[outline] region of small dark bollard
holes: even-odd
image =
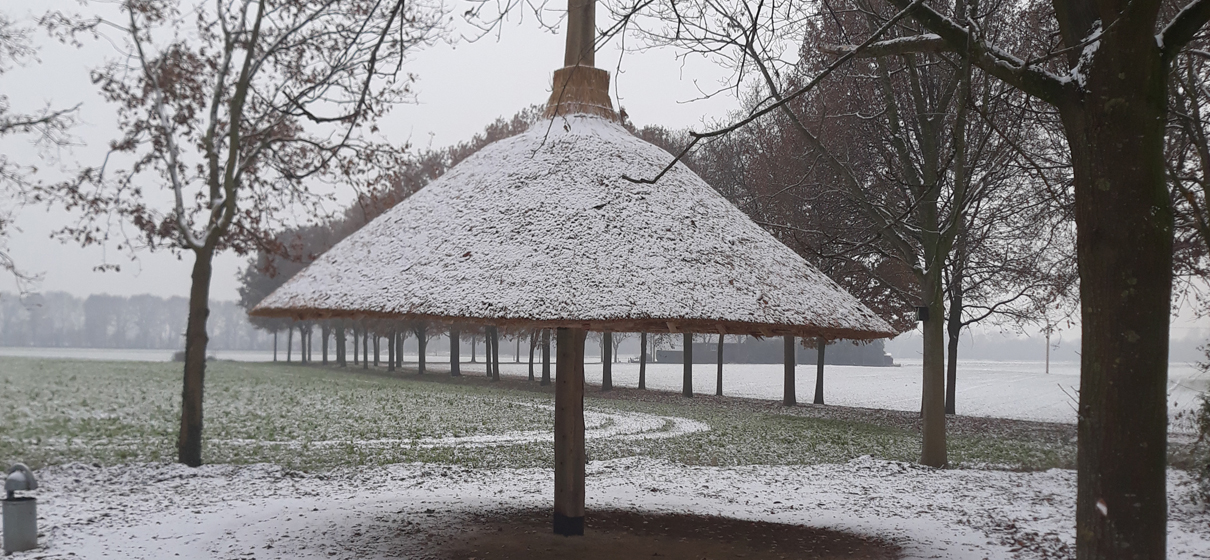
[[[37,482],[32,473],[25,465],[19,463],[13,465],[9,470],[5,482],[6,497],[3,501],[2,511],[3,523],[3,549],[5,554],[29,550],[37,547],[37,530],[36,497],[15,497],[15,492],[37,490]]]

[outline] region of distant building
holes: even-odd
[[[828,343],[825,355],[825,365],[850,365],[884,367],[895,367],[893,357],[886,353],[884,340],[878,339],[867,343],[845,340],[840,340]],[[728,342],[723,344],[723,363],[773,364],[783,362],[783,341],[780,337],[773,339],[758,339],[746,336],[742,342]],[[695,342],[693,346],[693,363],[716,363],[718,346],[717,342]],[[655,362],[666,363],[683,363],[683,350],[656,350]],[[799,346],[796,353],[797,364],[817,364],[817,349]]]

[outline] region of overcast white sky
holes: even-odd
[[[563,64],[563,36],[540,27],[531,13],[503,27],[498,39],[494,35],[474,42],[460,41],[417,52],[407,70],[417,75],[418,104],[397,106],[383,130],[397,141],[409,141],[417,147],[439,147],[466,140],[496,118],[507,117],[532,104],[545,102],[550,91],[551,73]],[[8,243],[11,254],[23,268],[45,275],[38,288],[44,291],[65,291],[82,297],[93,293],[187,295],[192,257],[142,253],[135,262],[111,247],[85,249],[51,240],[49,234],[70,219],[64,212],[28,206],[21,211]],[[40,63],[13,70],[0,77],[0,93],[9,97],[14,109],[29,110],[50,103],[57,107],[80,105],[81,126],[75,131],[83,144],[59,155],[68,164],[96,165],[104,159],[106,143],[116,135],[113,111],[96,93],[97,89],[89,80],[89,69],[120,53],[105,40],[90,42],[82,50],[61,45],[38,34]],[[702,90],[716,91],[727,72],[701,59],[679,60],[671,49],[625,54],[612,90],[635,124],[683,127],[723,118],[739,104],[728,94],[701,101]],[[30,19],[52,8],[113,13],[113,4],[92,4],[82,9],[72,0],[57,0],[36,4],[0,3],[0,9],[15,17]],[[216,264],[211,297],[221,300],[238,298],[235,274],[245,261],[227,254]],[[5,141],[0,147],[15,157],[38,163],[38,152],[20,142]],[[597,53],[598,66],[614,71],[621,52],[616,41]],[[93,272],[93,268],[103,263],[120,264],[121,272]],[[11,276],[0,277],[0,291],[15,291]],[[457,2],[451,13],[459,13],[471,4]],[[597,24],[608,26],[602,9]]]

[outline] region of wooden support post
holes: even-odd
[[[817,344],[817,373],[814,400],[814,404],[820,405],[824,404],[824,396],[823,389],[824,381],[825,353],[827,342],[823,337],[817,337],[816,346]]]
[[[460,376],[460,351],[459,330],[455,328],[451,328],[449,332],[450,356],[450,376]]]
[[[566,536],[584,535],[585,472],[584,379],[584,351],[586,331],[582,329],[558,328],[557,335],[554,444],[555,454],[555,486],[553,528],[555,533]]]
[[[535,381],[534,364],[535,351],[537,346],[538,331],[531,331],[529,343],[529,356],[528,367],[529,381]]]
[[[612,362],[613,358],[612,339],[612,333],[604,330],[602,342],[602,391],[608,391],[613,388],[612,379]]]
[[[638,389],[646,389],[645,384],[646,378],[647,346],[647,332],[642,332],[640,336],[640,359],[639,374]]]
[[[716,396],[723,396],[723,374],[724,342],[724,334],[720,333],[718,338],[717,359],[717,371],[716,392]]]
[[[551,381],[550,360],[550,333],[549,329],[543,329],[542,336],[542,375],[540,385],[550,385]]]
[[[427,341],[427,325],[422,325],[417,328],[416,334],[418,341],[418,374],[422,375],[425,373]]]
[[[322,363],[327,366],[328,363],[328,357],[329,345],[328,345],[330,330],[326,324],[321,327],[321,335],[322,339],[321,343],[322,355]]]
[[[795,337],[787,334],[784,338],[784,394],[783,404],[786,406],[796,406],[795,378],[795,364],[796,360],[795,351]]]
[[[692,354],[693,336],[691,332],[685,332],[683,336],[684,343],[683,358],[683,396],[688,397],[693,397],[692,382],[692,370],[693,358]]]
[[[369,339],[370,335],[368,329],[363,328],[362,335],[362,362],[361,364],[363,369],[368,369],[369,365]],[[375,366],[377,362],[377,354],[375,357]]]
[[[389,333],[388,344],[388,372],[395,372],[396,358],[396,347],[397,335],[393,331]]]
[[[499,360],[499,334],[498,327],[494,326],[490,328],[490,336],[492,341],[491,348],[492,348],[489,361],[491,371],[492,381],[497,382],[500,380]]]

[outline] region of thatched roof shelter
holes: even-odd
[[[251,314],[301,318],[366,317],[557,328],[555,448],[556,452],[555,532],[582,535],[584,508],[583,360],[585,331],[664,331],[866,339],[892,336],[891,326],[751,220],[686,167],[679,164],[655,184],[638,184],[625,177],[653,177],[670,162],[671,154],[630,134],[618,121],[608,95],[608,73],[592,67],[594,0],[570,0],[566,67],[556,71],[546,119],[522,134],[487,146],[322,255],[260,303]]]
[[[665,331],[865,339],[891,336],[891,327],[847,292],[751,220],[684,165],[678,165],[654,185],[634,183],[624,177],[654,177],[672,158],[667,152],[636,137],[610,117],[578,112],[542,121],[523,134],[487,146],[328,251],[259,304],[252,313],[307,318],[358,316],[623,331]],[[577,73],[599,73],[601,93],[607,88],[608,74],[595,68],[575,67]]]

